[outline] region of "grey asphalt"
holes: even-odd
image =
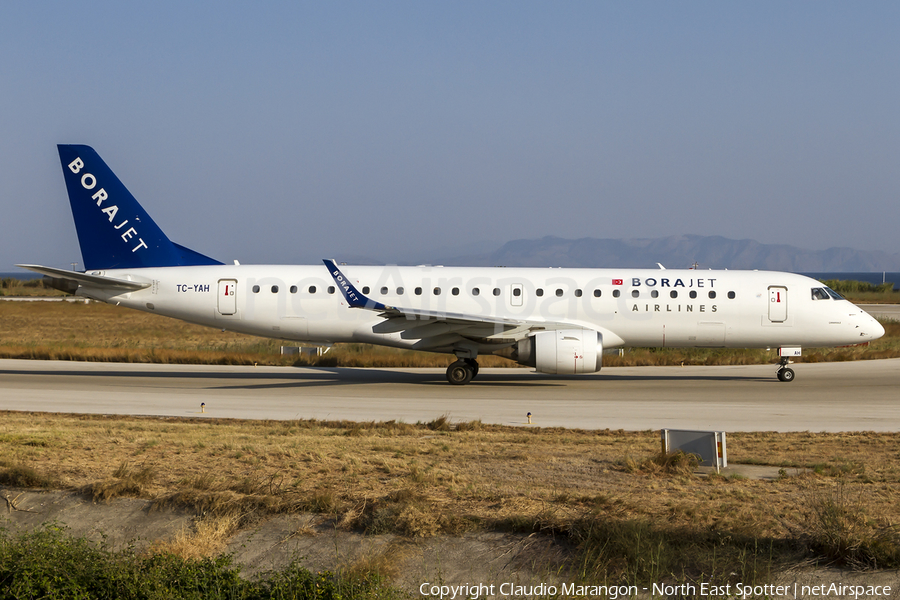
[[[672,428],[736,431],[897,431],[900,427],[900,359],[794,365],[797,376],[790,384],[776,381],[774,365],[606,368],[595,375],[560,377],[532,373],[527,369],[486,369],[468,386],[449,386],[441,369],[375,369],[205,366],[92,363],[55,361],[0,360],[0,410],[256,419],[396,420],[413,423],[447,415],[454,421],[482,420],[487,423],[527,425],[526,413],[531,412],[533,425],[575,428],[640,430]]]

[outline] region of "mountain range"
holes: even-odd
[[[859,272],[900,271],[900,253],[890,254],[879,251],[865,251],[844,247],[835,247],[824,250],[811,250],[785,245],[763,244],[753,240],[734,240],[719,236],[681,235],[652,239],[598,239],[594,238],[566,239],[550,236],[538,239],[521,239],[508,242],[494,251],[449,257],[434,261],[434,264],[470,266],[622,268],[656,268],[659,262],[667,268],[688,268],[697,263],[698,268],[756,269],[796,272]]]

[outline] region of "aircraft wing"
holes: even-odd
[[[342,272],[333,259],[324,259],[325,264],[349,306],[378,312],[386,320],[374,326],[373,331],[377,333],[395,333],[400,332],[403,339],[423,339],[452,333],[471,338],[494,338],[517,339],[534,330],[551,330],[572,326],[567,324],[542,322],[509,318],[426,310],[386,305],[371,299],[358,290],[355,286]]]
[[[112,290],[123,292],[128,291],[134,291],[150,287],[152,283],[131,281],[100,276],[54,268],[35,265],[20,264],[15,266],[22,268],[28,269],[49,277],[74,281],[84,286],[89,287]]]

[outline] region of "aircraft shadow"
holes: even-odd
[[[177,370],[177,366],[172,370],[158,371],[116,370],[66,371],[44,370],[0,370],[0,374],[45,377],[74,376],[78,377],[212,380],[218,382],[247,382],[243,384],[210,385],[206,389],[266,389],[385,384],[401,384],[451,387],[442,372],[411,372],[370,368],[305,367],[276,373],[270,372],[201,372]],[[467,387],[560,387],[572,382],[653,382],[664,381],[723,382],[728,381],[759,382],[778,382],[774,376],[697,374],[634,374],[624,375],[603,373],[579,375],[552,375],[529,372],[523,369],[521,373],[493,373],[488,370],[481,372]]]

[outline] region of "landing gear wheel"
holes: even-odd
[[[779,381],[786,382],[790,382],[794,380],[795,375],[794,371],[790,368],[785,367],[779,370],[777,374]]]
[[[793,370],[787,366],[791,362],[787,356],[782,356],[779,362],[779,368],[777,372],[777,377],[779,381],[784,382],[790,382],[794,380],[795,375]]]
[[[449,383],[456,385],[464,385],[470,382],[473,377],[474,377],[475,371],[468,363],[463,360],[457,360],[447,368],[446,376]]]
[[[467,358],[462,360],[472,369],[473,373],[473,378],[478,375],[479,370],[479,366],[476,360],[472,358]]]

